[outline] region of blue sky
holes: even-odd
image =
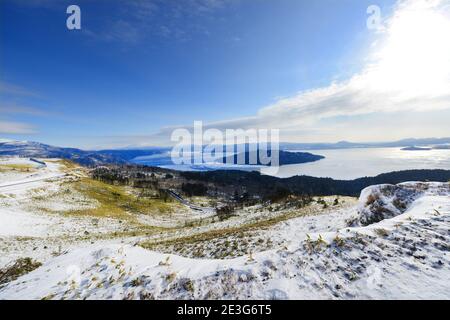
[[[347,103],[343,104],[343,111],[315,119],[306,118],[303,110],[317,110],[316,100],[322,101],[315,90],[344,85],[366,68],[374,45],[383,35],[366,27],[367,8],[374,0],[268,1],[248,0],[126,1],[0,0],[0,135],[5,138],[34,140],[57,145],[96,148],[144,144],[149,145],[162,144],[172,126],[192,124],[196,119],[222,128],[224,122],[231,126],[281,127],[285,121],[280,118],[278,123],[268,123],[267,110],[287,109],[283,103],[301,105],[301,112],[297,109],[292,112],[305,120],[298,131],[299,123],[292,123],[284,129],[292,134],[284,140],[297,141],[328,141],[343,139],[361,141],[399,138],[413,134],[412,130],[388,136],[376,136],[376,126],[368,133],[349,132],[343,136],[330,132],[329,128],[367,122],[369,126],[392,118],[392,113],[383,118],[384,110],[377,109],[361,116],[361,112],[346,113]],[[75,3],[81,7],[81,30],[67,30],[66,25],[66,7]],[[398,8],[396,1],[376,1],[384,16],[389,18]],[[430,118],[430,126],[436,119],[433,108],[409,121]],[[414,136],[446,135],[443,123],[439,130],[421,133]],[[311,107],[303,103],[305,92],[311,91],[313,102]],[[450,116],[447,108],[440,105],[436,110]],[[405,109],[393,110],[406,116]]]

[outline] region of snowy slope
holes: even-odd
[[[448,183],[409,183],[399,188],[415,189],[415,196],[410,198],[399,214],[370,225],[343,229],[338,232],[332,232],[295,237],[295,233],[291,230],[293,238],[290,246],[228,260],[191,259],[148,251],[136,246],[104,243],[83,247],[51,259],[40,268],[22,277],[0,289],[0,299],[193,299],[399,299],[450,298],[450,236],[448,227],[450,223],[450,187]],[[359,213],[363,216],[373,202],[366,200],[369,195],[385,195],[383,202],[389,209],[395,198],[385,191],[386,186],[375,186],[362,192]]]
[[[41,261],[49,258],[61,247],[75,247],[80,244],[70,240],[72,236],[82,235],[86,232],[100,234],[111,231],[118,227],[119,223],[107,218],[94,221],[89,217],[68,217],[61,214],[68,210],[96,207],[96,202],[91,199],[86,199],[74,192],[68,195],[59,195],[62,185],[74,177],[65,171],[60,161],[56,159],[44,159],[45,166],[26,158],[9,157],[5,158],[0,158],[0,167],[9,165],[26,166],[33,169],[29,171],[11,170],[0,171],[0,269],[20,257],[31,257]],[[36,207],[37,199],[42,199],[41,202],[45,202],[45,208],[52,210],[44,211]]]
[[[27,184],[35,183],[34,187],[36,187],[37,183],[46,180],[53,179],[57,179],[65,176],[65,173],[60,171],[60,165],[53,159],[45,160],[46,165],[44,167],[38,163],[27,158],[0,158],[0,165],[6,165],[10,164],[15,165],[26,165],[36,169],[40,169],[41,170],[32,171],[28,174],[18,173],[13,171],[11,172],[0,172],[0,192],[7,193],[15,192],[15,190],[30,190],[33,186],[23,186]]]
[[[435,195],[442,196],[450,195],[448,184],[442,183],[433,183],[407,182],[396,185],[385,184],[383,185],[372,186],[362,190],[360,198],[359,215],[359,220],[362,225],[368,225],[385,219],[394,217],[403,213],[407,210],[416,199],[425,196],[431,196]]]
[[[27,157],[50,158],[57,158],[68,159],[84,165],[94,165],[108,163],[124,163],[127,162],[118,155],[103,152],[89,151],[73,148],[66,148],[48,145],[37,142],[25,141],[0,141],[0,156],[14,156]]]

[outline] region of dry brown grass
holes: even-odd
[[[36,169],[33,165],[27,164],[1,164],[0,167],[0,172],[4,172],[15,171],[23,173],[28,172],[32,172],[36,171]]]
[[[89,199],[95,200],[100,204],[95,208],[69,211],[69,214],[84,215],[98,217],[105,217],[125,219],[129,219],[134,214],[166,214],[174,212],[179,208],[179,204],[172,202],[165,202],[159,199],[140,198],[127,191],[126,187],[107,184],[90,178],[81,178],[77,181],[73,182],[68,182],[68,187],[73,189]]]
[[[21,276],[30,272],[38,268],[42,265],[40,262],[37,262],[30,258],[20,258],[12,264],[8,266],[3,269],[0,269],[0,285],[13,281]]]

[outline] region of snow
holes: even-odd
[[[0,212],[0,217],[1,221],[0,228],[0,236],[28,236],[32,237],[41,236],[46,234],[46,230],[51,227],[51,221],[47,221],[49,220],[44,217],[32,216],[24,212],[10,210],[6,210],[2,209]]]
[[[48,217],[31,214],[20,208],[19,204],[21,204],[30,198],[30,191],[37,189],[43,189],[47,191],[57,188],[57,185],[51,182],[51,179],[57,179],[64,176],[57,163],[48,162],[47,167],[42,167],[37,163],[25,158],[5,158],[0,160],[0,165],[4,164],[27,165],[40,169],[32,173],[19,173],[11,174],[11,172],[4,172],[0,173],[0,195],[1,193],[0,202],[1,207],[0,214],[0,237],[11,236],[42,236],[46,234],[46,230],[52,228],[54,221]]]
[[[33,173],[21,173],[8,171],[0,173],[0,195],[1,193],[0,202],[1,207],[0,214],[0,237],[5,236],[38,236],[42,234],[46,226],[50,227],[51,221],[47,221],[45,217],[34,216],[16,208],[14,205],[27,197],[27,192],[33,188],[43,187],[47,184],[43,180],[58,176],[60,173],[56,167],[52,165],[50,167]],[[38,164],[25,158],[4,158],[0,160],[0,165],[7,165],[11,164],[18,165],[27,165],[38,168]]]
[[[370,187],[362,192],[359,205],[349,209],[329,210],[324,215],[300,217],[286,221],[266,231],[269,236],[287,241],[289,245],[231,259],[195,259],[146,250],[136,245],[106,241],[76,247],[55,257],[50,258],[39,268],[0,288],[0,299],[239,299],[450,299],[450,237],[448,230],[450,219],[450,195],[448,183],[422,183],[412,182],[395,186],[382,185]],[[366,202],[370,195],[381,198],[379,206],[384,205],[391,213],[378,222],[365,226],[347,227],[346,220],[371,211],[371,203]],[[400,207],[393,204],[400,195],[405,195],[405,205]]]
[[[85,198],[74,192],[67,196],[58,194],[61,189],[61,185],[71,179],[64,170],[58,159],[44,159],[45,167],[26,158],[10,157],[8,158],[0,158],[0,165],[10,164],[17,165],[28,165],[37,169],[32,172],[8,171],[0,172],[0,268],[20,257],[30,257],[40,260],[49,258],[62,247],[72,247],[91,242],[88,241],[73,243],[73,237],[94,233],[99,235],[120,229],[119,221],[107,218],[101,219],[95,219],[88,217],[66,217],[60,213],[71,210],[92,208],[96,206],[95,200]],[[37,197],[43,200],[37,201]]]
[[[399,215],[405,212],[409,207],[417,198],[429,195],[450,195],[450,188],[448,183],[432,183],[408,182],[395,185],[388,184],[372,186],[362,190],[359,203],[359,221],[364,225],[366,225]]]
[[[45,160],[46,167],[42,167],[39,163],[33,161],[27,158],[8,158],[4,159],[0,159],[0,165],[7,165],[11,164],[20,165],[27,165],[39,169],[37,172],[33,171],[24,174],[14,171],[0,172],[0,193],[14,193],[22,191],[25,191],[42,186],[43,181],[51,179],[56,179],[64,177],[66,174],[60,171],[60,166],[57,162]],[[23,185],[28,185],[24,187]]]

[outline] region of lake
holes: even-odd
[[[366,176],[375,176],[379,174],[394,171],[413,169],[450,169],[450,150],[405,151],[400,148],[363,148],[359,149],[321,150],[312,151],[313,153],[325,156],[325,159],[316,162],[310,163],[290,165],[281,167],[276,175],[279,177],[289,177],[297,175],[306,175],[318,177],[327,177],[338,179],[348,180]],[[267,169],[261,168],[262,174]],[[300,150],[289,150],[292,151],[302,151]]]
[[[268,168],[256,166],[243,166],[216,164],[210,164],[199,166],[169,164],[170,160],[168,154],[155,157],[151,159],[144,157],[137,159],[136,163],[162,167],[170,169],[188,171],[199,171],[223,169],[256,170],[260,170],[264,174],[268,174],[283,178],[299,175],[305,175],[317,177],[329,177],[335,179],[349,180],[366,176],[375,176],[382,173],[404,170],[415,169],[446,169],[450,170],[450,150],[425,150],[407,151],[400,148],[359,148],[355,149],[321,150],[290,150],[288,151],[307,152],[325,156],[325,159],[309,163],[281,166],[276,173],[270,173]]]

